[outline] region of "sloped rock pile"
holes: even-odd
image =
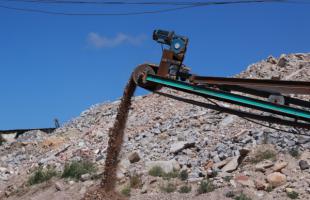
[[[120,166],[116,176],[122,182],[126,181],[133,174],[140,174],[147,176],[149,166],[156,162],[164,168],[172,167],[188,171],[190,182],[200,180],[213,174],[214,170],[218,173],[238,172],[239,162],[235,168],[231,163],[233,169],[229,169],[224,172],[220,170],[233,159],[239,158],[245,150],[251,150],[258,146],[267,144],[272,145],[277,152],[285,154],[291,151],[297,151],[301,154],[310,150],[310,133],[306,130],[298,130],[294,128],[276,125],[272,125],[276,130],[253,123],[239,117],[195,106],[154,94],[150,94],[142,97],[134,97],[130,108],[124,141],[120,155]],[[52,165],[58,170],[62,170],[65,164],[70,161],[87,159],[96,163],[102,173],[107,154],[109,130],[113,126],[120,101],[96,105],[85,111],[78,117],[70,121],[50,135],[44,133],[34,132],[26,133],[14,141],[3,143],[0,147],[0,193],[5,191],[7,187],[18,182],[14,177],[28,177],[30,172],[39,165],[43,166]],[[310,54],[298,54],[282,55],[278,58],[270,57],[258,63],[250,65],[245,71],[240,73],[237,77],[248,78],[280,78],[284,80],[299,80],[310,81]],[[204,99],[177,91],[164,89],[166,93],[174,94],[184,97],[204,101]],[[296,187],[302,183],[293,177],[286,176],[290,185]],[[229,184],[217,177],[213,179],[215,184],[224,186]],[[309,101],[309,96],[299,96],[303,98]],[[224,106],[232,106],[224,103],[218,103]],[[308,181],[308,175],[299,174],[305,177]],[[309,168],[301,173],[308,173]],[[303,160],[309,161],[306,155]],[[243,173],[240,179],[245,180]],[[258,179],[254,183],[260,184]],[[264,182],[259,185],[264,187]],[[289,164],[287,168],[294,165]]]

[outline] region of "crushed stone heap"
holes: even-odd
[[[278,152],[280,161],[287,162],[291,170],[277,171],[281,175],[273,174],[266,169],[263,173],[267,180],[277,180],[283,175],[287,178],[285,187],[268,193],[263,193],[266,199],[278,198],[283,200],[286,188],[297,188],[301,199],[310,198],[310,171],[300,171],[299,160],[288,156],[289,152],[298,149],[304,160],[310,162],[310,133],[306,130],[298,130],[291,127],[272,125],[276,130],[250,122],[241,118],[177,101],[155,94],[149,94],[145,96],[134,97],[130,109],[122,148],[119,156],[120,160],[117,172],[118,185],[125,184],[134,173],[142,176],[143,187],[136,193],[137,197],[143,193],[160,193],[152,184],[147,172],[153,167],[158,165],[168,172],[172,169],[184,170],[188,171],[188,183],[194,183],[202,180],[207,177],[211,177],[215,186],[219,188],[232,187],[229,182],[222,181],[227,176],[239,177],[241,173],[248,177],[258,177],[257,171],[248,167],[242,168],[227,164],[235,158],[242,158],[245,151],[250,151],[262,145],[270,145],[273,151]],[[54,166],[57,171],[62,171],[66,163],[76,160],[89,160],[95,163],[98,169],[97,174],[102,177],[107,152],[109,131],[114,123],[120,101],[114,101],[95,105],[85,111],[78,117],[68,122],[52,134],[36,131],[25,133],[15,140],[11,139],[0,146],[0,197],[11,199],[29,199],[41,192],[23,193],[21,197],[15,195],[17,189],[23,186],[32,172],[39,166]],[[268,79],[277,77],[283,80],[291,80],[310,81],[310,53],[298,53],[300,54],[281,55],[280,58],[269,57],[261,62],[250,65],[247,69],[236,76],[242,78],[251,78]],[[98,182],[94,181],[89,185],[80,182],[72,183],[72,186],[61,190],[63,196],[73,188],[79,188],[75,198],[82,198],[88,187]],[[198,97],[172,90],[165,89],[165,92],[188,98],[204,101]],[[217,177],[212,177],[216,165],[220,169]],[[53,197],[61,199],[55,192],[53,186]],[[300,96],[299,97],[310,101],[309,96]],[[247,188],[256,188],[255,183]],[[232,106],[228,104],[220,103],[224,106]],[[152,179],[155,183],[161,181]],[[258,198],[254,193],[253,199]],[[131,197],[135,200],[135,194]],[[84,187],[83,192],[79,191]]]

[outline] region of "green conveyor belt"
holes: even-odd
[[[310,119],[310,112],[304,110],[296,109],[291,107],[279,105],[264,101],[257,100],[252,98],[242,96],[233,94],[231,93],[220,91],[208,88],[201,87],[178,81],[167,79],[152,75],[148,75],[146,79],[146,80],[150,82],[157,83],[164,86],[169,86],[175,88],[193,92],[199,94],[207,95],[211,97],[216,97],[214,98],[232,101],[238,103],[244,104],[250,106],[267,110],[277,111],[278,112],[283,113],[294,116],[297,118],[304,118],[308,120]]]

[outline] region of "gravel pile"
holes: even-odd
[[[286,160],[289,152],[297,151],[301,154],[306,153],[310,150],[310,135],[309,131],[278,125],[271,125],[277,130],[250,122],[245,119],[192,105],[155,94],[151,94],[144,96],[134,97],[130,110],[122,149],[120,153],[120,161],[117,176],[120,184],[125,183],[132,174],[142,174],[144,186],[143,192],[154,191],[149,184],[148,169],[158,165],[168,172],[174,169],[185,170],[189,173],[188,182],[196,182],[212,176],[216,173],[222,175],[213,179],[215,185],[219,187],[226,187],[231,183],[223,181],[226,173],[240,173],[240,159],[249,154],[251,150],[262,145],[271,145],[274,150]],[[120,100],[96,105],[83,112],[80,116],[68,122],[51,134],[47,134],[40,132],[28,132],[13,141],[3,143],[0,147],[0,197],[6,192],[9,186],[13,184],[17,185],[22,183],[36,167],[52,165],[59,171],[63,170],[65,163],[75,160],[90,160],[96,163],[101,174],[103,170],[107,151],[109,130],[113,125],[117,114],[117,110]],[[279,78],[283,80],[299,80],[310,81],[310,54],[292,54],[288,55],[281,55],[278,59],[271,56],[265,60],[251,65],[243,72],[235,76],[243,78]],[[307,196],[310,191],[306,182],[310,184],[309,169],[301,172],[296,159],[295,164],[300,173],[307,181],[298,180],[298,176],[288,178],[287,182],[292,183],[290,187],[300,187],[300,193]],[[174,90],[163,89],[167,93],[201,101],[206,100]],[[234,106],[219,102],[220,105],[228,107]],[[299,96],[309,101],[309,96]],[[306,162],[310,157],[304,156],[303,158]],[[13,177],[25,177],[17,180]],[[291,173],[287,171],[286,178]]]

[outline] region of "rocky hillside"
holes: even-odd
[[[239,197],[254,199],[288,199],[296,197],[300,199],[310,199],[310,132],[272,124],[273,128],[260,125],[235,116],[226,114],[177,101],[155,94],[150,94],[145,96],[134,98],[130,112],[118,170],[118,189],[125,197],[130,195],[132,199],[233,199]],[[42,132],[28,132],[16,139],[7,135],[0,147],[0,199],[81,199],[90,187],[94,187],[99,183],[105,161],[109,130],[113,124],[119,102],[98,104],[92,107],[51,134],[46,134]],[[245,71],[240,73],[237,77],[250,78],[272,78],[277,77],[283,80],[299,80],[310,81],[310,54],[283,55],[279,58],[270,57],[258,63],[250,65]],[[77,163],[86,162],[94,168],[75,177],[67,178],[64,172],[72,162]],[[40,170],[41,176],[52,168],[55,172],[51,179],[34,182],[29,181]],[[165,89],[165,92],[193,99],[205,100],[180,92]],[[227,107],[232,105],[219,103]],[[309,100],[309,95],[302,97]]]

